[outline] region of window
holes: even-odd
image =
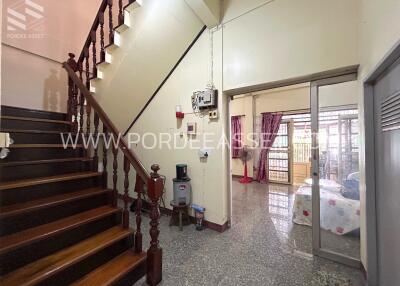
[[[273,145],[269,153],[268,163],[269,173],[269,180],[272,182],[286,183],[290,183],[290,121],[281,122],[279,130]]]

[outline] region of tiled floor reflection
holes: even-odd
[[[252,205],[255,206],[251,213],[260,213],[261,217],[264,213],[265,220],[270,220],[272,226],[271,230],[279,241],[281,250],[290,253],[310,259],[312,251],[311,239],[312,237],[311,228],[297,225],[292,223],[292,210],[294,202],[294,195],[295,187],[288,185],[283,185],[273,184],[267,185],[254,182],[244,186],[234,179],[233,182],[233,226],[236,222],[240,223],[246,216],[241,210],[248,212]],[[247,206],[244,210],[243,205]]]
[[[253,183],[249,185],[241,185],[234,179],[233,184],[233,214],[232,227],[222,234],[207,229],[200,232],[196,231],[193,225],[185,227],[181,233],[177,227],[168,227],[168,217],[163,216],[160,225],[160,243],[163,249],[163,281],[161,285],[209,286],[220,285],[234,286],[239,285],[266,286],[270,285],[289,286],[293,285],[310,286],[351,285],[355,286],[363,285],[363,278],[360,271],[325,260],[311,257],[311,233],[310,228],[291,224],[291,216],[293,201],[293,189],[289,186],[271,185],[269,189],[264,185]],[[144,246],[148,246],[148,217],[144,215],[143,230],[145,234]],[[143,279],[137,285],[146,285]],[[133,227],[134,217],[131,213],[131,222]]]

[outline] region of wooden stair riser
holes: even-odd
[[[146,261],[146,252],[137,253],[133,249],[129,249],[88,274],[72,284],[71,286],[77,286],[96,285],[100,286],[113,285],[131,285],[145,275]]]
[[[56,252],[64,248],[72,245],[108,229],[121,223],[121,212],[116,213],[108,216],[61,233],[19,248],[13,251],[8,252],[0,256],[0,275],[3,275],[27,264]],[[26,255],[26,253],[30,253],[30,255]]]
[[[2,162],[7,163],[7,162],[39,160],[56,159],[70,158],[77,157],[83,157],[84,153],[84,148],[78,148],[74,149],[72,148],[68,148],[64,149],[63,147],[51,148],[31,148],[11,148],[11,152],[8,155]]]
[[[128,249],[132,249],[134,246],[134,237],[133,235],[121,240],[89,257],[80,262],[75,264],[67,269],[48,279],[40,285],[46,285],[53,286],[55,285],[60,286],[69,285],[83,276],[122,253]]]
[[[92,162],[93,161],[78,161],[60,162],[39,164],[12,166],[0,166],[0,182],[24,179],[43,177],[83,171],[90,171]]]
[[[109,202],[109,198],[108,194],[103,194],[93,197],[87,198],[77,201],[69,202],[65,204],[38,210],[32,212],[27,215],[25,214],[2,218],[0,220],[0,236],[8,235],[14,233],[30,228],[40,225],[48,223],[82,212],[104,205],[107,205]]]
[[[4,129],[34,130],[55,131],[66,132],[70,132],[71,130],[71,126],[70,124],[58,123],[49,122],[31,121],[22,120],[6,119],[2,119],[1,122],[1,128]]]
[[[1,106],[1,115],[4,116],[14,116],[18,117],[37,118],[41,119],[60,120],[66,120],[66,114],[64,113],[52,112],[35,110],[22,108],[6,106]]]
[[[85,178],[59,182],[45,184],[18,188],[14,189],[0,191],[0,202],[2,206],[25,202],[62,194],[72,192],[78,190],[86,189],[96,187],[102,185],[102,177],[88,177],[90,178]]]
[[[139,280],[146,275],[146,261],[144,261],[138,266],[127,274],[121,279],[114,284],[112,285],[117,286],[131,286]]]
[[[49,133],[17,132],[8,132],[13,140],[15,144],[63,144],[62,138],[60,133]],[[64,137],[66,141],[68,137],[67,133],[63,133],[65,134]]]

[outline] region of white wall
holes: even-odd
[[[400,12],[400,1],[396,0],[382,0],[378,1],[370,0],[362,0],[361,2],[360,51],[361,55],[359,81],[360,91],[360,116],[362,136],[362,141],[360,145],[361,149],[360,167],[361,171],[360,184],[361,196],[360,201],[362,210],[366,209],[365,200],[365,192],[366,192],[364,167],[366,155],[364,149],[364,114],[363,103],[362,84],[367,75],[368,75],[384,56],[400,39],[400,30],[399,26]],[[366,242],[367,242],[366,229],[367,222],[365,216],[361,216],[361,255],[364,267],[367,267],[367,263]]]
[[[184,0],[145,0],[142,7],[135,10],[131,15],[132,27],[121,34],[121,46],[112,53],[112,64],[103,69],[104,75],[103,79],[94,83],[96,90],[96,98],[121,132],[126,130],[149,99],[202,28],[203,24]]]
[[[99,7],[101,0],[82,1],[78,0],[64,1],[42,0],[34,0],[44,8],[42,20],[36,28],[30,28],[25,31],[17,30],[11,32],[7,30],[7,21],[2,24],[2,44],[3,52],[1,60],[2,69],[8,72],[2,74],[2,104],[7,105],[43,110],[56,111],[66,111],[67,92],[66,73],[61,67],[61,62],[67,60],[69,51],[79,55]],[[3,19],[7,19],[7,8],[13,8],[22,13],[24,8],[23,2],[14,0],[4,0],[2,12]],[[27,17],[28,23],[33,18]]]

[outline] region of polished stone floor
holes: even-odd
[[[201,232],[196,231],[193,225],[185,227],[181,233],[177,227],[168,227],[169,218],[163,214],[160,225],[160,243],[163,249],[163,280],[161,285],[183,285],[187,286],[196,285],[274,285],[331,286],[364,285],[364,280],[361,272],[357,270],[319,258],[311,256],[311,240],[309,228],[292,224],[290,207],[293,199],[288,189],[274,188],[262,186],[256,183],[244,187],[234,180],[233,185],[233,210],[232,227],[222,234],[207,229]],[[143,232],[148,233],[148,217],[144,215]],[[149,235],[145,235],[144,246],[148,246]],[[140,280],[136,285],[145,285],[144,280]],[[131,213],[131,222],[134,223],[134,215]]]

